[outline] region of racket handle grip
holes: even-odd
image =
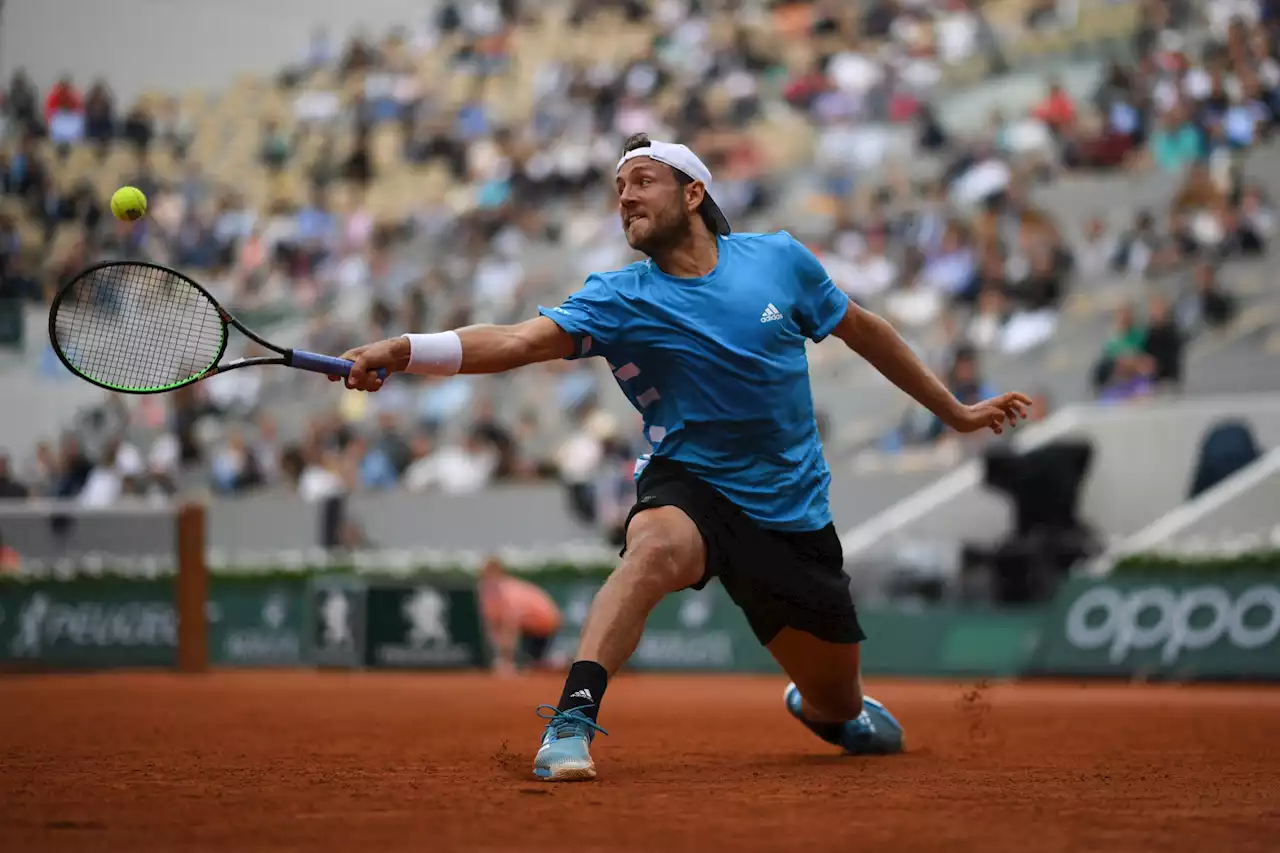
[[[291,350],[289,365],[295,368],[329,375],[348,376],[354,363],[349,360],[310,352],[302,350]],[[386,379],[387,373],[385,369],[380,369],[375,372],[382,379]]]

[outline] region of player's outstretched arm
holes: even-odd
[[[972,405],[963,405],[921,360],[888,322],[850,301],[847,313],[832,332],[898,387],[934,414],[947,426],[964,433],[987,429],[1000,434],[1005,424],[1014,427],[1019,418],[1026,419],[1026,407],[1032,403],[1025,395],[1013,392]]]
[[[460,373],[471,374],[499,373],[529,364],[569,357],[575,350],[574,338],[552,320],[541,316],[513,325],[477,325],[441,333],[399,336],[358,347],[341,356],[355,363],[346,381],[347,388],[375,392],[384,383],[376,374],[376,370],[443,376]],[[331,381],[340,380],[339,376],[329,376]]]

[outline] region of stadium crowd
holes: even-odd
[[[1051,338],[1076,276],[1157,275],[1195,261],[1195,288],[1174,306],[1159,301],[1122,315],[1094,374],[1099,394],[1121,400],[1177,378],[1180,349],[1200,325],[1229,322],[1232,299],[1215,279],[1215,263],[1238,254],[1267,251],[1274,210],[1257,188],[1239,185],[1232,167],[1241,152],[1267,138],[1280,118],[1280,68],[1271,3],[1223,2],[1208,5],[1209,42],[1190,46],[1183,37],[1196,11],[1179,0],[1144,1],[1130,42],[1136,61],[1114,64],[1090,99],[1077,99],[1053,79],[1029,115],[992,115],[985,134],[949,129],[934,106],[954,75],[977,60],[1000,72],[1006,47],[1028,34],[1070,29],[1079,6],[1018,2],[1012,22],[969,0],[853,4],[807,0],[772,3],[684,0],[573,3],[566,27],[590,35],[601,18],[628,23],[646,36],[620,61],[546,56],[532,69],[519,60],[541,12],[534,3],[444,2],[432,19],[378,41],[357,35],[340,48],[319,30],[307,55],[268,83],[285,112],[262,110],[253,157],[265,184],[289,191],[263,197],[225,183],[197,153],[197,115],[177,94],[119,104],[106,81],[61,81],[43,94],[19,71],[3,94],[4,154],[0,154],[0,299],[40,301],[95,258],[142,257],[190,270],[252,327],[295,329],[295,344],[327,353],[402,331],[515,320],[573,290],[587,271],[628,262],[608,181],[622,137],[641,130],[691,143],[717,174],[717,200],[739,230],[793,228],[853,298],[886,315],[926,353],[963,400],[986,395],[982,358],[1031,350]],[[394,488],[470,491],[500,480],[559,477],[584,515],[611,523],[624,501],[638,432],[599,407],[603,376],[588,365],[565,363],[530,369],[518,380],[409,380],[297,424],[268,414],[261,402],[287,395],[265,371],[243,371],[128,408],[117,399],[83,415],[76,429],[2,469],[4,487],[107,504],[123,493],[170,493],[199,472],[218,493],[282,485],[315,500],[344,490]],[[1172,211],[1132,211],[1134,227],[1116,232],[1105,220],[1068,224],[1030,202],[1030,187],[1074,171],[1159,169],[1183,186]],[[116,183],[139,186],[151,200],[149,217],[131,226],[112,220],[91,167],[72,180],[67,165],[86,150],[97,164],[127,163]],[[884,123],[909,130],[930,170],[910,169],[870,143],[860,127]],[[940,441],[937,420],[914,411],[889,431],[887,447]],[[526,85],[517,114],[502,110],[501,81],[515,74]],[[420,197],[390,191],[412,174],[438,178]],[[450,92],[424,81],[424,62],[446,71]],[[804,128],[798,156],[784,157],[789,129]],[[800,206],[806,227],[779,218]]]

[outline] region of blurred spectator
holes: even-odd
[[[888,318],[894,323],[909,330],[917,330],[932,324],[941,316],[945,305],[944,294],[941,288],[925,283],[923,274],[902,277],[897,289],[888,295],[885,300],[885,308]]]
[[[1155,163],[1163,172],[1178,173],[1199,159],[1204,151],[1203,137],[1180,104],[1174,104],[1159,117],[1157,127],[1151,135],[1151,152]]]
[[[381,456],[392,473],[391,478],[393,482],[404,474],[413,459],[412,449],[409,442],[402,433],[396,414],[392,412],[383,412],[378,419],[377,437],[371,448],[371,452],[375,452]]]
[[[265,478],[257,457],[252,451],[242,430],[234,427],[228,435],[224,444],[214,455],[211,461],[211,468],[213,483],[216,490],[226,493],[232,493],[248,490],[264,484]]]
[[[1031,30],[1046,30],[1055,28],[1061,24],[1057,0],[1032,0],[1028,3],[1025,15],[1025,26]]]
[[[80,92],[74,85],[69,77],[62,77],[50,90],[44,103],[44,120],[50,140],[59,145],[72,145],[84,138],[85,128],[84,103]]]
[[[974,278],[977,262],[969,229],[958,221],[953,220],[946,227],[938,251],[926,257],[925,266],[921,274],[924,282],[929,288],[944,296],[972,298],[970,288]]]
[[[584,30],[610,9],[653,28],[621,62],[548,61],[535,67],[516,98],[496,71],[526,62],[520,29],[544,14],[540,6],[446,2],[410,31],[380,40],[361,33],[344,45],[319,28],[306,54],[278,76],[285,85],[248,99],[249,151],[209,137],[200,100],[170,96],[115,103],[107,81],[96,81],[83,98],[68,81],[42,93],[16,73],[4,98],[8,156],[0,152],[0,294],[35,299],[98,259],[127,256],[184,266],[255,327],[286,332],[295,345],[335,353],[373,336],[519,318],[557,299],[586,271],[628,263],[609,183],[620,135],[642,129],[690,143],[715,170],[721,203],[740,231],[793,227],[822,259],[834,281],[861,303],[891,318],[956,387],[982,386],[976,352],[992,366],[1053,339],[1064,299],[1080,280],[1095,289],[1116,270],[1152,280],[1202,259],[1210,263],[1267,251],[1275,223],[1272,202],[1240,179],[1242,154],[1268,137],[1280,107],[1280,66],[1268,27],[1240,27],[1214,3],[1217,34],[1204,45],[1177,32],[1194,21],[1184,4],[1143,3],[1134,63],[1113,63],[1093,93],[1081,93],[1070,74],[1047,80],[1044,100],[1019,110],[1004,100],[985,132],[944,125],[945,77],[1001,65],[1026,26],[1077,39],[1071,4],[1025,3],[1007,26],[981,4],[787,2],[766,4],[574,2],[568,24]],[[608,529],[628,494],[630,446],[595,406],[600,373],[580,364],[531,367],[516,384],[476,377],[397,381],[370,402],[341,401],[345,426],[324,421],[305,441],[289,433],[314,416],[316,398],[267,371],[244,371],[174,395],[130,426],[162,432],[119,490],[163,491],[197,470],[222,491],[290,485],[314,501],[355,489],[402,485],[458,491],[531,476],[562,478],[584,517]],[[1123,397],[1148,380],[1176,383],[1183,345],[1201,326],[1229,322],[1235,303],[1210,270],[1197,269],[1195,289],[1170,307],[1155,301],[1099,381],[1098,390]],[[1169,210],[1107,211],[1136,221],[1124,234],[1091,220],[1082,241],[1069,246],[1057,222],[1030,204],[1035,185],[1076,169],[1142,169],[1150,160],[1177,192]],[[108,217],[99,191],[109,172],[149,194],[149,217],[128,226]],[[45,463],[48,489],[78,494],[97,454],[79,453]],[[105,157],[58,157],[79,133]],[[264,400],[305,407],[274,423],[259,414]],[[244,156],[253,175],[228,181],[227,162]],[[40,101],[64,116],[55,135]]]
[[[15,479],[10,466],[10,460],[7,454],[0,454],[0,499],[23,499],[29,496],[30,490],[24,485]]]
[[[994,282],[989,286],[984,286],[979,294],[975,311],[966,330],[966,337],[977,349],[984,350],[995,347],[999,342],[1007,317],[1007,309],[1002,285]],[[992,256],[994,263],[1002,265],[997,256]]]
[[[1262,192],[1255,186],[1249,186],[1242,189],[1239,209],[1236,219],[1236,245],[1242,256],[1258,256],[1266,253],[1275,227],[1275,210],[1263,196]]]
[[[1076,247],[1077,264],[1080,274],[1085,280],[1094,281],[1108,272],[1118,253],[1117,239],[1110,232],[1102,218],[1093,217],[1085,225],[1083,232],[1083,242]]]
[[[1059,80],[1055,79],[1050,81],[1046,97],[1033,111],[1033,116],[1043,122],[1057,135],[1074,125],[1077,116],[1076,105]]]
[[[562,482],[567,486],[569,507],[586,523],[596,523],[596,500],[595,481],[604,464],[606,443],[616,437],[617,425],[613,418],[604,411],[596,410],[585,414],[576,428],[561,445],[556,454],[556,462]]]
[[[5,543],[2,536],[0,536],[0,573],[13,573],[19,571],[21,564],[20,556],[16,550]]]
[[[122,131],[123,138],[131,142],[140,154],[146,152],[154,135],[154,120],[150,109],[146,104],[139,102],[129,112],[125,118]]]
[[[54,487],[54,496],[65,498],[77,497],[86,486],[94,467],[74,436],[68,435],[63,438],[60,454],[56,463]]]
[[[305,446],[297,459],[289,459],[287,463],[288,467],[297,471],[297,491],[304,500],[315,504],[345,493],[347,485],[339,474],[335,459],[322,445],[313,441]]]
[[[1093,374],[1093,383],[1096,390],[1100,391],[1109,385],[1115,373],[1117,363],[1134,360],[1143,354],[1146,337],[1146,329],[1137,321],[1132,306],[1124,305],[1115,312],[1111,334],[1104,345],[1103,351],[1095,366]]]
[[[4,112],[9,121],[13,124],[15,132],[20,135],[34,131],[41,126],[39,112],[37,91],[24,69],[17,69],[13,75],[3,101]]]
[[[91,467],[83,486],[77,491],[76,496],[79,502],[86,507],[97,508],[107,507],[118,501],[124,493],[125,471],[121,464],[119,443],[113,442],[105,448],[97,463]]]
[[[58,488],[61,477],[61,465],[59,457],[51,445],[47,442],[41,442],[37,447],[35,457],[34,472],[31,484],[37,494],[46,497],[58,496]]]
[[[354,478],[361,488],[367,490],[383,490],[395,487],[398,480],[398,473],[391,457],[382,443],[371,444],[365,436],[358,435],[351,438],[344,450],[344,455],[347,463],[354,468]]]
[[[43,301],[45,295],[35,277],[29,273],[27,259],[20,253],[0,255],[0,300],[11,299],[33,302]]]
[[[876,229],[868,232],[860,248],[854,249],[848,272],[847,285],[843,288],[856,298],[865,298],[877,295],[887,290],[898,278],[898,268],[888,254],[887,236],[883,230]]]
[[[450,443],[416,460],[406,471],[404,482],[407,489],[419,491],[437,488],[447,494],[460,494],[478,491],[489,483],[496,465],[496,455],[479,434],[472,432],[461,443]]]
[[[98,79],[90,90],[85,102],[85,138],[106,145],[116,136],[115,109],[112,96],[104,81]]]
[[[9,266],[10,260],[18,256],[22,247],[22,241],[13,216],[7,213],[0,213],[0,275],[11,268]],[[4,178],[4,171],[0,167],[0,179]]]
[[[931,106],[925,105],[917,112],[916,119],[918,131],[918,143],[923,150],[935,153],[945,150],[950,143],[950,137],[939,121]]]
[[[1151,358],[1143,353],[1119,355],[1111,364],[1111,370],[1106,383],[1099,392],[1098,399],[1104,402],[1122,402],[1148,396],[1154,389],[1152,379],[1154,368]]]
[[[44,102],[44,120],[46,125],[52,124],[56,114],[60,112],[76,112],[83,109],[82,99],[78,89],[74,85],[69,77],[63,76],[49,91]]]
[[[37,152],[37,138],[32,134],[26,134],[21,141],[19,149],[9,160],[3,183],[4,194],[22,197],[32,208],[42,204],[49,181],[48,171],[44,162]]]
[[[1192,291],[1183,299],[1183,312],[1184,322],[1191,327],[1205,326],[1214,329],[1224,326],[1234,317],[1236,310],[1235,300],[1220,283],[1216,266],[1209,261],[1203,260],[1195,265],[1192,275]]]
[[[377,60],[377,56],[373,48],[368,42],[367,38],[361,35],[356,35],[350,42],[345,53],[341,59],[338,70],[341,77],[345,79],[357,72],[373,67]]]
[[[278,122],[273,119],[266,122],[262,130],[262,137],[260,158],[264,165],[273,170],[279,170],[285,165],[290,156],[292,146],[290,140],[281,130]]]
[[[358,130],[352,153],[345,162],[343,169],[343,175],[345,179],[360,186],[367,186],[373,178],[373,170],[369,145],[369,131],[367,126],[362,125]]]
[[[495,416],[492,401],[486,398],[478,405],[474,423],[475,433],[479,440],[491,449],[496,458],[493,473],[493,478],[495,482],[523,479],[535,473],[532,466],[523,456],[514,436]]]
[[[1160,387],[1176,388],[1181,385],[1183,362],[1184,334],[1178,325],[1166,300],[1157,295],[1148,300],[1146,336],[1143,345],[1143,351],[1153,359],[1154,370],[1152,380]]]
[[[1146,275],[1149,270],[1156,271],[1162,267],[1162,251],[1167,244],[1165,240],[1157,233],[1154,218],[1150,211],[1141,210],[1136,213],[1132,227],[1120,236],[1112,263],[1113,270],[1139,277]]]

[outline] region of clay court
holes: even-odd
[[[612,684],[602,721],[613,735],[596,741],[599,781],[573,785],[540,784],[528,774],[540,729],[533,706],[557,698],[560,678],[285,672],[181,676],[162,674],[0,677],[0,849],[16,851],[449,851],[880,851],[1232,850],[1273,850],[1280,827],[1280,690],[1099,685],[973,685],[880,682],[869,687],[895,711],[908,730],[910,755],[877,759],[841,758],[787,717],[779,699],[783,682],[770,678],[629,676]]]

